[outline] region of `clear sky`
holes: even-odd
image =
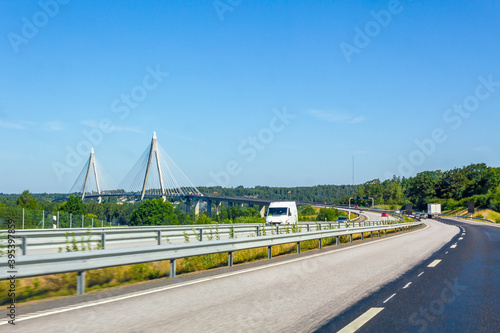
[[[500,3],[494,0],[474,1],[249,1],[71,1],[67,0],[15,1],[0,0],[0,193],[18,193],[27,188],[32,192],[68,192],[79,175],[93,145],[98,161],[118,184],[141,156],[156,130],[160,144],[195,185],[252,186],[298,186],[324,184],[352,184],[352,156],[355,160],[355,183],[398,176],[411,176],[423,170],[444,170],[480,162],[500,167]]]

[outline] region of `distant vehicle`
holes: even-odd
[[[356,204],[355,208],[358,209],[359,208]]]
[[[336,221],[336,222],[345,223],[348,221],[348,217],[346,216],[339,216]]]
[[[388,216],[387,212],[382,212],[381,217],[387,217]]]
[[[360,210],[360,213],[364,213],[364,210]]]
[[[400,210],[395,210],[395,214],[400,214],[401,213]]]
[[[435,203],[434,204],[430,203],[427,206],[427,210],[428,218],[430,218],[439,217],[441,214],[441,204]]]
[[[294,224],[298,222],[298,216],[296,203],[293,201],[284,201],[280,202],[272,202],[269,206],[266,217],[266,225],[277,224]]]

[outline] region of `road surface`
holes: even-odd
[[[440,221],[461,227],[461,233],[453,238],[450,244],[396,281],[357,304],[347,311],[337,316],[322,328],[318,332],[336,332],[344,328],[350,328],[367,321],[357,332],[500,332],[500,226],[487,223],[445,218]]]
[[[288,331],[309,332],[316,330],[392,281],[396,280],[416,265],[424,261],[449,242],[460,231],[457,227],[430,220],[425,228],[382,238],[335,247],[243,265],[170,279],[162,279],[150,283],[122,289],[118,295],[116,290],[85,295],[20,307],[15,327],[8,327],[12,331],[27,332],[38,332],[43,328],[56,332],[270,332]]]

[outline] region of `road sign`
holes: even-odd
[[[473,201],[469,201],[471,202],[468,202],[468,213],[470,214],[474,214],[475,212],[475,205]]]
[[[412,204],[406,204],[406,207],[405,212],[407,215],[411,215],[412,214],[412,210],[413,206]]]

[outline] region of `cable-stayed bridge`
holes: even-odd
[[[157,141],[156,132],[154,132],[151,142],[132,168],[117,187],[108,183],[111,177],[106,176],[104,169],[98,161],[92,148],[90,155],[79,176],[72,187],[69,193],[78,193],[83,201],[86,198],[96,198],[100,203],[103,197],[117,196],[122,197],[133,196],[143,200],[147,197],[160,197],[164,199],[173,198],[186,201],[186,212],[190,212],[192,203],[195,205],[195,213],[198,214],[200,201],[205,201],[207,205],[207,212],[211,217],[213,203],[217,208],[221,202],[226,201],[230,204],[239,204],[258,205],[262,215],[264,211],[264,207],[269,204],[272,200],[243,197],[231,197],[204,195],[198,190]]]

